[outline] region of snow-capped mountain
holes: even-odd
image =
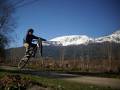
[[[60,45],[64,46],[73,45],[86,44],[91,43],[89,42],[93,42],[93,39],[85,35],[67,35],[69,36],[65,36],[57,37],[56,38],[49,40],[53,42],[54,42],[55,45]]]
[[[94,39],[85,35],[73,35],[63,36],[57,37],[48,41],[47,44],[43,44],[46,45],[50,45],[61,46],[76,45],[85,44],[86,45],[90,43],[94,43],[92,42],[96,43],[109,42],[113,42],[120,43],[120,30],[119,30],[115,32],[110,35],[97,38]]]
[[[110,35],[101,37],[95,39],[95,42],[101,43],[104,42],[108,42],[106,41],[111,42],[113,42],[120,43],[120,30],[119,30],[115,32]]]

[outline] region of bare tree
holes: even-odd
[[[15,27],[15,23],[13,18],[13,14],[15,10],[13,6],[9,0],[0,0],[0,57],[4,57],[5,54],[3,53],[5,48],[8,44],[11,39],[9,39],[9,35],[10,37],[9,33],[13,31],[14,31]]]
[[[60,58],[60,63],[61,67],[62,67],[64,63],[65,53],[65,47],[63,46],[62,48],[61,46],[60,55],[61,53]]]

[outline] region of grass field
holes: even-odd
[[[67,81],[59,79],[51,78],[44,77],[31,75],[16,73],[18,72],[9,72],[0,70],[0,79],[6,75],[12,75],[10,74],[18,75],[18,74],[22,77],[28,78],[33,81],[35,81],[42,84],[43,85],[47,86],[51,88],[50,90],[118,90],[120,89],[115,89],[108,87],[102,87],[88,84],[84,84],[80,83]]]

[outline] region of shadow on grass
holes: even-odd
[[[71,72],[73,71],[66,72],[68,71],[63,72],[51,71],[46,71],[32,70],[28,70],[30,69],[26,70],[25,69],[23,70],[15,69],[17,70],[8,69],[0,68],[0,72],[3,72],[17,74],[23,74],[32,75],[45,77],[52,78],[70,78],[84,76],[89,76],[100,77],[115,78],[119,78],[120,80],[120,73],[115,73],[111,72],[109,73],[107,72],[103,73],[99,73],[85,72]]]
[[[27,70],[13,70],[9,69],[11,70],[7,69],[0,68],[0,72],[4,72],[2,73],[6,72],[4,73],[18,74],[23,74],[32,75],[45,77],[52,78],[65,78],[78,77],[79,75],[72,74],[62,73],[55,72],[47,71],[41,71]]]

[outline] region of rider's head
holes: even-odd
[[[29,35],[32,35],[34,31],[33,29],[29,29],[28,32]]]

